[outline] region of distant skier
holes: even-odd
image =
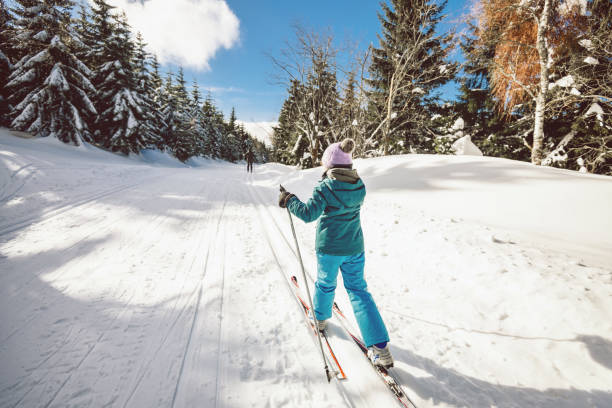
[[[254,154],[251,149],[250,147],[248,151],[245,155],[245,158],[247,162],[247,172],[251,172],[252,174],[253,170]]]
[[[346,139],[339,143],[331,144],[325,151],[322,158],[322,164],[325,170],[322,178],[315,187],[311,198],[305,204],[293,194],[283,190],[279,197],[279,206],[286,209],[305,222],[311,222],[319,219],[316,237],[316,250],[318,269],[314,298],[315,315],[321,331],[325,330],[328,320],[331,316],[338,271],[340,269],[351,304],[364,341],[368,349],[368,355],[374,364],[389,367],[393,366],[393,360],[388,345],[389,338],[388,333],[374,300],[368,291],[364,275],[365,256],[363,236],[360,221],[360,208],[365,196],[365,185],[352,166],[352,154],[355,144],[352,139]]]

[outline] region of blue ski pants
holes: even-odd
[[[350,299],[354,314],[366,346],[382,343],[389,341],[388,333],[374,300],[367,289],[367,284],[364,278],[365,252],[356,255],[344,256],[329,255],[317,252],[318,270],[317,280],[315,284],[314,307],[317,320],[325,320],[330,318],[332,314],[332,309],[337,281],[338,269],[342,272],[344,285]]]

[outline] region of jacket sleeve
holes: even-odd
[[[297,217],[307,223],[317,220],[323,212],[326,206],[326,200],[322,193],[319,185],[314,189],[312,197],[308,201],[307,203],[304,203],[295,196],[291,197],[286,207]]]

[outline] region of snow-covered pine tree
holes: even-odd
[[[211,93],[209,91],[201,108],[203,116],[203,127],[206,138],[205,152],[208,157],[215,158],[222,158],[223,132],[224,125],[222,116],[215,106]]]
[[[192,129],[195,138],[194,153],[195,156],[206,156],[207,136],[203,127],[203,113],[201,109],[202,103],[202,96],[197,81],[194,79],[192,87],[190,114],[190,116],[192,123]]]
[[[7,80],[11,72],[12,66],[8,58],[0,48],[0,126],[8,126],[9,122],[9,112],[10,112],[7,98],[5,96],[4,88],[7,82]]]
[[[185,161],[196,154],[196,138],[194,130],[195,120],[192,121],[192,104],[186,88],[186,84],[182,67],[180,67],[176,79],[176,83],[171,90],[172,97],[175,109],[173,117],[174,123],[173,127],[174,131],[174,137],[170,147],[175,157],[182,161]]]
[[[579,40],[581,52],[576,55],[571,71],[575,74],[578,83],[583,84],[582,93],[582,110],[574,128],[577,132],[576,140],[567,147],[570,160],[568,167],[601,174],[612,175],[612,51],[611,47],[612,33],[612,3],[608,0],[590,0],[587,5],[587,16],[585,34]]]
[[[208,97],[210,98],[210,102],[213,109],[212,122],[214,130],[213,139],[218,147],[216,149],[218,156],[216,157],[223,158],[221,153],[226,143],[225,134],[226,125],[222,111],[217,107],[209,91]]]
[[[237,118],[234,106],[232,108],[229,120],[226,127],[227,139],[230,146],[231,155],[232,155],[231,161],[236,161],[244,159],[247,150],[246,147],[246,139],[244,135],[236,131],[237,127]]]
[[[233,107],[232,109],[229,120],[225,125],[223,129],[223,140],[222,157],[230,162],[234,162],[243,158],[244,154],[243,144],[241,136],[236,131],[236,115],[235,110]]]
[[[29,132],[35,135],[55,137],[67,143],[79,144],[83,141],[90,141],[91,137],[87,124],[89,117],[97,113],[88,96],[95,93],[95,89],[89,81],[90,71],[74,54],[73,44],[79,42],[70,25],[72,1],[66,0],[53,0],[38,2],[34,5],[28,0],[16,0],[17,7],[12,10],[19,17],[15,22],[15,41],[19,42],[18,50],[27,52],[15,65],[6,87],[9,94],[9,102],[13,109],[11,113],[11,126],[16,129]]]
[[[176,102],[174,96],[174,86],[172,77],[172,73],[168,72],[161,92],[160,93],[160,101],[163,124],[160,132],[162,137],[164,149],[168,151],[172,151],[172,146],[174,146],[175,132],[175,128]]]
[[[165,120],[164,113],[165,97],[163,80],[162,79],[159,72],[159,63],[156,55],[153,55],[150,61],[151,67],[148,92],[150,100],[153,104],[152,112],[154,117],[153,120],[152,125],[155,129],[155,139],[153,142],[156,148],[162,151],[169,147],[165,143],[165,134],[167,133],[168,125]]]
[[[8,47],[9,32],[8,30],[13,28],[13,21],[14,19],[7,6],[5,0],[0,0],[0,50],[4,51],[7,55],[7,45]]]
[[[82,3],[79,6],[78,18],[73,20],[73,24],[74,30],[77,35],[79,40],[79,44],[76,44],[76,48],[75,55],[91,70],[96,67],[94,59],[96,45],[94,35],[92,31],[91,14],[90,10],[86,4]]]
[[[610,44],[612,37],[612,2],[604,0],[589,0],[583,4],[571,3],[560,7],[558,14],[564,25],[554,24],[552,30],[564,32],[552,34],[557,38],[563,36],[567,40],[562,42],[557,41],[553,59],[555,63],[552,67],[553,77],[547,109],[546,125],[547,155],[541,164],[596,173],[612,175],[612,84],[612,62]]]
[[[105,44],[104,41],[111,38],[114,34],[112,11],[114,7],[110,5],[104,0],[92,0],[92,6],[89,13],[85,17],[85,25],[89,17],[91,20],[89,26],[88,34],[90,41],[90,45],[92,49],[90,62],[92,70],[96,69],[101,65],[106,62],[107,54],[104,48]]]
[[[156,148],[159,137],[159,131],[160,127],[158,121],[160,115],[157,110],[157,106],[153,98],[154,93],[149,68],[149,55],[145,49],[146,44],[140,32],[136,34],[134,61],[134,73],[136,77],[136,89],[141,101],[141,107],[143,111],[143,116],[142,118],[145,136],[146,146],[149,148]]]
[[[251,137],[246,130],[242,123],[237,123],[234,127],[234,132],[240,141],[241,145],[241,155],[240,160],[244,160],[246,158],[245,156],[248,151],[252,146]]]
[[[303,85],[297,80],[292,80],[288,92],[288,96],[285,100],[281,109],[279,116],[278,126],[274,127],[272,145],[273,156],[275,160],[288,165],[297,165],[308,148],[308,142],[304,131],[300,129],[296,126],[300,116],[299,107],[302,103],[301,101],[305,98]]]
[[[336,142],[339,138],[337,121],[339,106],[339,94],[337,88],[337,81],[333,57],[325,52],[317,52],[312,54],[312,64],[311,71],[307,76],[305,91],[306,97],[303,112],[310,112],[307,118],[302,118],[302,124],[309,134],[310,144],[309,154],[302,158],[301,165],[305,168],[317,166],[324,151],[329,144]]]
[[[12,7],[9,7],[7,1],[2,1],[2,18],[7,22],[0,27],[0,46],[4,53],[14,65],[29,53],[27,44],[21,41],[22,38],[26,39],[27,37],[23,31],[23,27],[19,27],[15,24],[17,18],[22,18],[20,11],[21,9],[24,13],[27,9],[31,12],[36,11],[39,4],[39,0],[24,0],[19,2],[15,1],[12,2]]]
[[[271,156],[270,149],[262,142],[251,136],[247,134],[249,142],[252,146],[255,157],[255,163],[264,163],[269,161]]]
[[[9,108],[6,94],[4,88],[12,69],[12,65],[8,55],[10,55],[10,51],[8,41],[9,29],[12,28],[13,22],[12,23],[13,18],[5,4],[4,0],[0,0],[0,126],[8,126],[9,122]]]
[[[184,77],[184,72],[182,67],[179,67],[179,70],[176,76],[176,82],[174,88],[174,93],[176,104],[177,111],[179,115],[184,116],[180,119],[182,119],[189,122],[189,113],[191,110],[192,105],[186,86],[186,81]]]
[[[349,137],[356,141],[358,145],[362,135],[359,131],[359,124],[363,119],[362,110],[358,97],[356,88],[357,84],[355,71],[350,71],[347,77],[346,83],[344,87],[340,105],[340,114],[338,118],[339,136],[340,139]]]
[[[189,109],[191,113],[189,114],[193,117],[195,117],[200,109],[202,102],[202,96],[197,81],[194,79],[193,81],[191,95],[190,104]]]
[[[233,106],[230,115],[230,117],[228,121],[228,130],[231,132],[235,131],[237,118],[235,110],[235,106],[234,108]]]
[[[244,125],[235,121],[235,125],[233,127],[233,133],[235,137],[239,144],[239,157],[237,157],[237,160],[245,160],[250,144],[249,136],[244,127]]]
[[[10,13],[9,9],[4,0],[0,0],[0,49],[11,62],[14,62],[13,56],[11,53],[12,51],[10,39],[15,33],[14,28],[14,16]]]
[[[134,45],[130,37],[131,33],[124,14],[118,15],[112,15],[110,6],[103,0],[94,0],[92,31],[96,42],[94,60],[96,64],[93,82],[98,91],[94,102],[98,111],[98,115],[95,125],[95,139],[98,144],[105,148],[125,154],[138,153],[148,145],[147,134],[144,112],[133,65]]]
[[[234,134],[237,152],[236,160],[243,160],[247,151],[247,145],[246,143],[248,139],[246,133],[238,131],[238,122],[237,116],[235,111],[235,107],[232,108],[227,126],[227,132]]]
[[[438,3],[431,0],[391,0],[390,5],[381,3],[383,13],[378,15],[382,26],[379,48],[373,48],[370,83],[372,90],[369,100],[369,115],[372,119],[372,131],[369,142],[378,141],[379,154],[388,154],[415,151],[432,151],[430,124],[437,97],[432,91],[454,78],[458,65],[450,62],[448,57],[452,49],[453,33],[438,35],[435,31],[437,24],[444,18],[442,13],[447,2]]]
[[[453,105],[454,114],[447,125],[454,122],[457,118],[462,118],[465,122],[465,132],[471,136],[471,140],[488,156],[503,157],[519,160],[529,160],[530,151],[525,144],[522,136],[528,127],[523,121],[519,122],[502,117],[496,107],[496,103],[491,93],[491,63],[495,50],[490,46],[479,41],[479,26],[469,21],[467,32],[462,36],[460,46],[466,60],[462,68],[463,73],[459,81],[461,84],[458,99]]]

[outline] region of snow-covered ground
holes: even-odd
[[[0,407],[340,407],[392,407],[396,403],[334,320],[329,332],[349,380],[327,384],[317,348],[286,283],[286,275],[299,274],[287,214],[276,206],[278,183],[306,200],[320,175],[320,169],[302,171],[276,164],[257,165],[251,177],[242,166],[204,160],[192,161],[189,167],[155,151],[132,160],[88,147],[74,148],[50,139],[20,139],[0,129]],[[369,191],[362,213],[367,252],[366,271],[370,288],[389,327],[397,373],[418,407],[612,407],[612,178],[553,169],[486,157],[399,156],[355,161]],[[314,225],[295,222],[308,274],[315,276]],[[340,283],[337,298],[344,311],[351,311]]]

